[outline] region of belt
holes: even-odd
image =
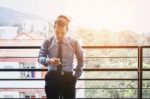
[[[61,74],[59,72],[55,70],[49,70],[49,72],[57,74],[64,75],[73,75],[73,72],[71,72],[61,71]]]

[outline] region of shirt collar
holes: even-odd
[[[68,40],[66,35],[62,40],[63,45],[64,44],[68,44]],[[57,44],[59,41],[56,37],[57,36],[54,36],[54,40]]]

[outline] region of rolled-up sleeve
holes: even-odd
[[[47,67],[49,64],[48,65],[49,58],[47,58],[48,52],[48,40],[45,40],[42,45],[39,52],[38,58],[38,62],[43,65]]]
[[[76,41],[75,44],[75,54],[77,58],[77,64],[74,76],[78,78],[81,76],[83,69],[82,71],[84,64],[84,59],[83,50],[78,41]]]

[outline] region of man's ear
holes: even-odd
[[[56,26],[56,25],[55,23],[53,28],[57,27]]]

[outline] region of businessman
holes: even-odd
[[[44,41],[40,49],[38,58],[38,62],[48,68],[48,71],[45,76],[45,91],[47,98],[48,99],[75,99],[76,91],[75,92],[75,87],[77,79],[81,76],[82,72],[82,68],[84,64],[84,58],[83,51],[78,41],[75,39],[67,35],[69,28],[70,19],[66,16],[65,15],[61,15],[57,17],[54,23],[54,35],[45,40]],[[75,67],[75,72],[73,72],[74,62],[74,58],[76,57],[77,59],[77,64]]]

